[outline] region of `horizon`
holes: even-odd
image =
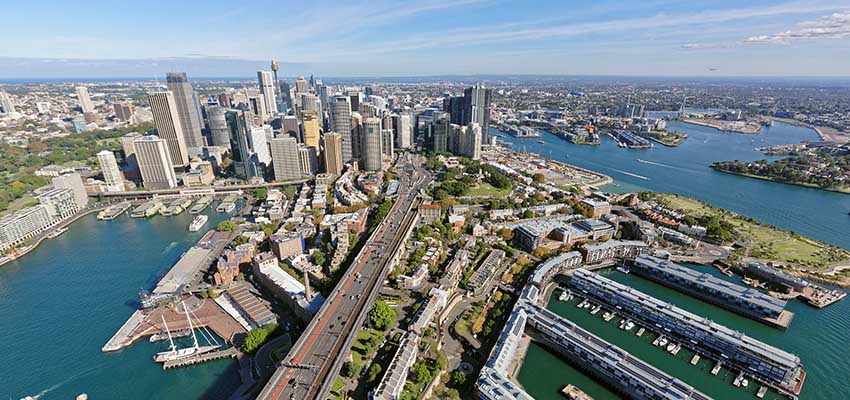
[[[130,5],[97,2],[81,7],[20,4],[8,11],[0,34],[25,39],[7,42],[0,60],[0,79],[16,79],[151,76],[173,70],[185,71],[191,76],[249,76],[258,69],[266,70],[272,57],[280,62],[283,75],[294,76],[376,77],[469,75],[638,76],[689,77],[845,77],[850,75],[850,2],[825,0],[803,2],[790,0],[757,0],[744,5],[728,0],[696,5],[686,2],[663,0],[637,4],[615,0],[606,0],[579,6],[548,0],[539,0],[517,6],[502,0],[432,0],[397,2],[383,1],[353,4],[328,1],[311,4],[259,3],[246,7],[233,7],[219,0],[173,4],[155,0],[147,8],[154,11],[142,15]],[[98,21],[90,21],[93,7],[99,9]]]

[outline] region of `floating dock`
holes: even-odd
[[[213,201],[213,196],[204,196],[199,200],[189,210],[190,214],[198,214],[204,211]]]

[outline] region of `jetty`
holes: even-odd
[[[100,220],[111,220],[116,218],[126,212],[132,205],[128,202],[122,202],[115,205],[110,206],[103,210],[98,213],[97,218]]]
[[[206,362],[226,358],[236,358],[238,354],[238,350],[234,347],[230,347],[230,348],[223,350],[191,356],[175,360],[167,361],[162,364],[162,369],[167,370],[173,368],[183,367]]]
[[[213,201],[213,196],[205,196],[198,200],[195,205],[190,208],[189,213],[192,214],[198,214],[204,211]]]

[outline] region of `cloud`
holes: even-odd
[[[842,39],[850,37],[850,11],[842,13],[835,13],[810,21],[804,21],[798,24],[799,29],[795,30],[790,30],[774,34],[753,36],[743,41],[744,44],[788,44],[794,41],[829,39]]]
[[[682,50],[703,50],[722,49],[726,49],[734,47],[729,43],[687,43],[681,44],[678,48]]]

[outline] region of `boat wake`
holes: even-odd
[[[164,255],[174,248],[178,245],[178,243],[177,241],[173,241],[167,246],[165,248],[162,252],[161,255]]]
[[[37,400],[48,393],[53,391],[73,381],[74,380],[87,375],[101,368],[99,367],[93,367],[95,368],[90,368],[72,376],[41,391],[34,395],[26,396],[22,399],[33,400]]]
[[[650,180],[650,178],[640,175],[621,170],[612,168],[612,170],[630,176],[640,179],[645,180]]]
[[[640,163],[652,165],[659,166],[672,169],[681,169],[681,168],[674,166],[666,164],[656,162],[642,159],[636,159],[636,161]]]

